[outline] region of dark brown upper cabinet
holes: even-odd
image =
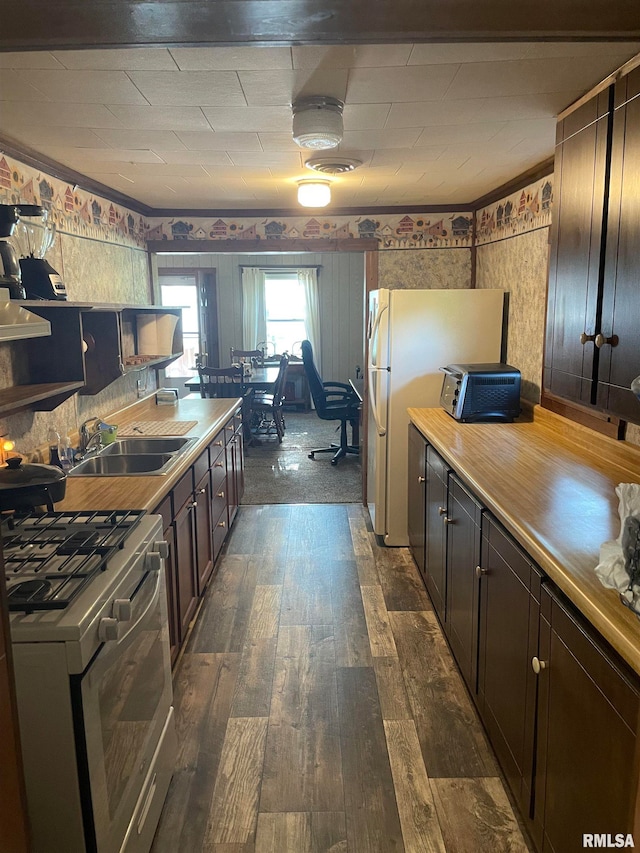
[[[51,323],[51,336],[13,342],[14,385],[0,390],[0,414],[8,414],[27,409],[38,411],[51,411],[73,394],[94,395],[126,373],[150,367],[162,368],[182,354],[182,309],[148,305],[142,306],[111,304],[93,305],[60,301],[22,302]],[[143,324],[147,330],[151,319],[173,318],[169,324],[171,331],[167,340],[161,343],[158,352],[149,352],[149,345],[142,346],[139,331]]]
[[[582,105],[558,124],[556,145],[555,200],[550,267],[544,371],[545,393],[580,403],[640,424],[640,403],[630,390],[631,381],[640,374],[640,300],[639,296],[640,258],[638,251],[637,207],[640,191],[640,67]]]

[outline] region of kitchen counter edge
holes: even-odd
[[[528,554],[636,673],[640,675],[640,619],[621,603],[617,592],[602,587],[594,571],[602,542],[616,539],[620,531],[616,486],[622,482],[640,482],[640,449],[625,442],[615,442],[535,405],[513,424],[465,424],[455,421],[442,409],[408,409],[410,421],[467,485],[486,508],[509,531]]]
[[[112,509],[139,509],[154,511],[166,496],[216,436],[241,405],[241,398],[217,399],[205,399],[193,397],[181,398],[175,406],[157,405],[152,397],[136,403],[120,411],[105,417],[107,421],[117,423],[120,431],[129,424],[138,421],[198,421],[184,436],[197,439],[193,446],[183,453],[177,463],[166,475],[68,477],[65,498],[55,506],[56,511]]]

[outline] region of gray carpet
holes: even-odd
[[[314,412],[305,413],[285,411],[286,430],[283,443],[279,444],[276,438],[261,438],[261,445],[245,447],[245,491],[241,504],[355,503],[360,503],[362,498],[361,467],[360,457],[349,455],[338,462],[336,466],[331,465],[331,454],[319,454],[313,460],[308,458],[309,451],[339,442],[339,422],[321,421]]]

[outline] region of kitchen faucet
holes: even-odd
[[[92,449],[95,443],[97,451],[101,448],[102,442],[102,432],[98,429],[90,433],[87,425],[93,422],[100,423],[101,419],[95,416],[89,418],[82,423],[79,430],[79,456],[83,457]]]

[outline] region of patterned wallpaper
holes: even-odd
[[[47,208],[58,232],[54,244],[45,257],[64,279],[69,300],[78,302],[147,304],[152,301],[144,236],[145,224],[140,216],[0,155],[0,203],[24,203],[41,204]],[[0,418],[0,434],[8,433],[16,443],[17,450],[29,454],[47,442],[47,432],[52,426],[63,435],[76,432],[80,422],[92,415],[104,417],[136,400],[136,379],[147,381],[149,392],[155,389],[155,372],[145,371],[124,376],[92,398],[75,395],[51,412],[22,412]],[[20,342],[0,344],[0,389],[27,381],[20,357]]]
[[[430,289],[467,288],[471,286],[471,251],[453,251],[442,249],[428,252],[420,250],[399,250],[380,253],[378,261],[379,273],[379,286],[391,289],[413,289],[426,288]]]
[[[547,227],[478,247],[477,252],[476,285],[480,288],[499,288],[509,293],[509,312],[507,350],[507,362],[522,371],[522,397],[534,403],[540,402],[546,305],[547,276],[549,247]]]

